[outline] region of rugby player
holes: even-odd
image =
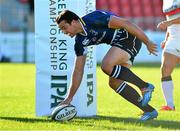
[[[155,118],[159,115],[153,107],[148,104],[151,99],[151,97],[154,87],[151,83],[144,81],[131,71],[130,68],[132,66],[134,59],[138,53],[141,47],[142,41],[146,46],[150,54],[157,55],[157,45],[149,39],[141,29],[126,19],[117,16],[112,13],[98,10],[90,13],[86,15],[81,18],[73,12],[68,10],[64,10],[59,15],[56,20],[58,26],[63,32],[71,37],[75,37],[75,43],[74,47],[76,58],[74,70],[72,76],[72,81],[70,85],[70,90],[68,96],[59,104],[69,104],[72,100],[72,99],[80,85],[83,75],[84,67],[86,59],[87,50],[87,46],[100,44],[105,43],[111,46],[111,47],[103,59],[101,67],[104,73],[109,76],[109,84],[112,89],[121,96],[128,101],[140,108],[144,112],[140,120],[144,121]],[[127,82],[132,83],[140,89],[142,93],[142,97],[135,89],[130,86]]]

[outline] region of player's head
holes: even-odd
[[[63,11],[62,11],[56,19],[57,24],[61,23],[60,22],[64,20],[65,21],[70,24],[72,24],[70,23],[74,20],[76,20],[76,21],[80,19],[78,15],[77,15],[73,12],[69,10],[65,10]]]
[[[77,30],[77,23],[79,22],[78,20],[80,19],[78,15],[77,15],[71,11],[67,10],[63,10],[65,11],[62,11],[56,19],[56,23],[57,23],[59,28],[66,34],[72,37],[78,33]]]

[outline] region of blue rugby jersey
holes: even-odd
[[[124,29],[114,29],[108,28],[108,24],[111,16],[114,15],[113,13],[102,11],[97,10],[82,17],[82,18],[80,21],[85,33],[86,34],[82,34],[82,33],[76,35],[74,49],[77,56],[79,56],[83,55],[87,53],[87,46],[94,45],[96,45],[104,43],[124,49],[126,51],[133,57],[138,53],[141,46],[141,43],[137,44],[135,44],[138,39],[134,36],[129,33]]]

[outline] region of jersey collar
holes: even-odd
[[[86,33],[84,34],[85,33],[80,33],[81,35],[86,36],[87,36],[87,31],[85,29],[86,24],[85,23],[81,17],[79,20],[79,21],[82,27],[84,32]]]

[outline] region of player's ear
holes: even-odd
[[[73,20],[72,19],[71,24],[74,24],[78,22],[77,20]]]

